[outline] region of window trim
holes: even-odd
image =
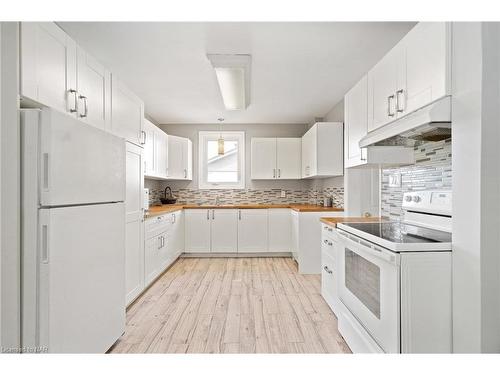
[[[199,189],[238,189],[242,190],[245,189],[245,143],[245,131],[223,131],[221,132],[213,130],[215,131],[199,131],[198,136],[198,185]],[[206,142],[210,140],[217,140],[221,133],[226,140],[238,140],[239,145],[238,150],[239,180],[237,183],[211,183],[207,182],[206,153]]]

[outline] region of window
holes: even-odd
[[[244,132],[237,132],[199,131],[199,189],[223,189],[227,188],[238,189],[245,189],[245,175],[244,168],[245,162],[244,158],[245,154],[245,139]],[[221,136],[224,141],[224,152],[219,155],[219,140]]]

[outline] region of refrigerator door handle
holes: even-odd
[[[43,182],[43,188],[45,191],[49,190],[49,175],[50,171],[49,164],[49,154],[47,153],[43,153],[43,179],[42,184]]]
[[[48,246],[49,241],[48,226],[47,224],[43,224],[42,227],[41,237],[42,242],[41,251],[41,262],[47,264],[49,263],[49,244]]]

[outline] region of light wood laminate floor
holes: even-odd
[[[337,329],[337,320],[320,294],[320,275],[299,275],[295,262],[289,258],[181,258],[166,272],[127,310],[126,332],[109,352],[116,353],[351,353]]]

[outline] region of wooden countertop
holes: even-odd
[[[378,222],[382,220],[380,217],[328,217],[324,218],[320,218],[320,221],[331,226],[336,227],[338,223],[349,222]]]
[[[343,212],[343,208],[333,207],[326,207],[317,205],[305,204],[295,204],[237,204],[233,205],[229,204],[217,205],[184,205],[184,209],[259,209],[282,208],[289,208],[301,212]]]
[[[281,208],[288,208],[300,212],[343,212],[343,208],[333,207],[327,207],[309,204],[243,204],[229,205],[231,204],[215,205],[177,204],[175,205],[166,205],[150,206],[148,212],[145,216],[146,219],[152,217],[185,209],[258,209]]]

